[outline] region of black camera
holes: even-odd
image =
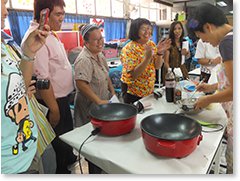
[[[36,76],[32,76],[32,80],[33,80],[37,81],[33,84],[36,88],[37,89],[49,89],[50,84],[50,80],[46,79],[37,79],[37,77]]]

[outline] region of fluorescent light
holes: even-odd
[[[227,6],[227,5],[224,1],[220,1],[216,3],[218,4],[218,5],[222,7]]]
[[[233,11],[229,11],[229,13],[233,14]]]

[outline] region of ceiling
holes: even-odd
[[[215,5],[219,8],[227,15],[231,15],[232,14],[228,11],[232,11],[233,9],[233,0],[154,0],[155,2],[164,3],[171,6],[178,11],[179,10],[184,10],[186,6],[188,7],[192,7],[197,6],[202,3],[205,2],[207,2]],[[226,7],[222,7],[216,4],[219,1],[224,1],[227,5]]]
[[[225,14],[229,15],[227,14],[232,14],[228,11],[233,11],[233,0],[216,0],[216,4],[218,1],[223,1],[228,5],[225,7],[220,7],[218,4],[217,7],[220,8]]]

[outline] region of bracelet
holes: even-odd
[[[22,54],[21,59],[25,61],[32,62],[35,60],[35,57],[31,58],[28,56],[24,54]]]
[[[158,57],[159,56],[163,56],[163,53],[159,53],[157,52]]]

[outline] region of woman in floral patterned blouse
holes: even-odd
[[[154,42],[150,40],[152,33],[152,27],[150,21],[146,19],[142,18],[137,19],[133,20],[130,27],[129,36],[130,41],[122,50],[120,57],[123,67],[121,80],[122,82],[122,87],[123,99],[125,103],[132,103],[148,95],[152,94],[156,77],[155,74],[155,70],[161,68],[163,61],[162,55],[170,46],[172,40],[166,39],[168,40],[160,41],[156,46]]]

